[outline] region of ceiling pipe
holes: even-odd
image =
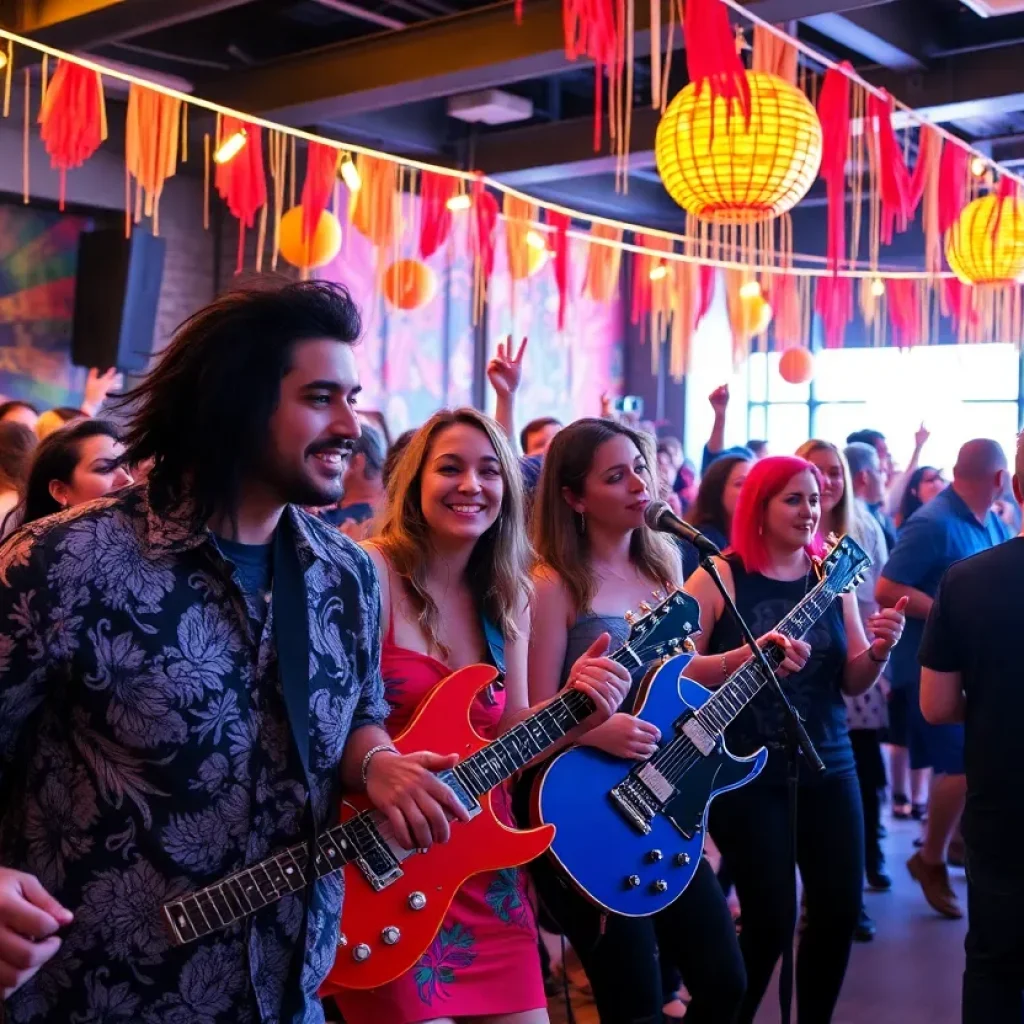
[[[321,6],[350,16],[381,27],[396,30],[400,30],[407,27],[405,23],[397,19],[371,11],[344,0],[316,0]]]

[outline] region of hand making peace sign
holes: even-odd
[[[487,368],[487,376],[497,395],[506,397],[515,393],[521,383],[523,358],[527,344],[527,338],[523,338],[517,353],[512,356],[513,340],[510,334],[506,341],[498,343],[496,354],[490,361]]]

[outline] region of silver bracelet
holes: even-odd
[[[365,787],[367,782],[368,772],[371,759],[377,754],[384,751],[389,751],[396,754],[400,754],[396,747],[389,743],[374,746],[367,751],[362,761],[361,772],[362,781]]]
[[[887,653],[885,657],[881,659],[875,658],[872,652],[872,648],[869,646],[867,653],[868,653],[869,660],[876,664],[881,666],[886,664],[889,660],[889,653]]]

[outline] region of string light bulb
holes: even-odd
[[[226,164],[239,154],[246,144],[248,136],[245,130],[241,129],[228,137],[218,146],[213,156],[213,161],[218,164]]]
[[[351,155],[346,153],[342,157],[339,168],[339,175],[352,194],[360,190],[362,182],[359,171]]]
[[[668,269],[663,262],[651,269],[649,273],[649,277],[651,281],[659,281],[665,278],[668,273]]]
[[[8,64],[8,56],[6,52],[0,50],[0,71],[6,68]]]
[[[886,293],[885,283],[880,279],[877,278],[872,281],[870,290],[872,295],[876,298],[884,297]]]
[[[971,160],[970,167],[971,174],[976,178],[980,178],[984,177],[987,171],[987,165],[985,160],[981,156],[976,156]]]
[[[753,299],[761,296],[761,286],[757,280],[749,280],[740,287],[739,292],[740,297],[746,299]]]
[[[466,193],[462,193],[448,199],[446,203],[447,209],[452,212],[456,212],[468,210],[471,205],[471,197]]]
[[[526,241],[527,245],[536,250],[544,250],[548,247],[542,233],[534,229],[530,229],[526,235]]]

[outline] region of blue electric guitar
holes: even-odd
[[[637,698],[636,715],[658,727],[663,737],[658,752],[645,762],[627,762],[590,747],[575,747],[558,755],[540,774],[533,793],[533,813],[538,822],[557,826],[550,853],[580,890],[601,908],[624,916],[648,916],[666,907],[680,896],[695,874],[702,853],[709,802],[718,794],[741,787],[763,771],[768,755],[764,748],[747,758],[734,757],[725,746],[723,732],[766,683],[763,669],[751,659],[714,693],[680,675],[693,655],[684,653],[671,658],[649,675]],[[839,595],[855,587],[872,561],[851,538],[843,537],[818,567],[819,582],[776,628],[790,639],[802,638]],[[765,653],[773,668],[782,662],[782,650],[773,644]]]

